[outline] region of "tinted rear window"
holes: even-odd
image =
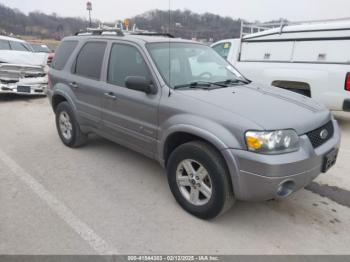
[[[62,70],[66,64],[69,58],[73,52],[78,43],[78,41],[65,41],[61,43],[57,51],[56,52],[55,57],[52,64],[52,68],[59,70]]]
[[[75,73],[79,75],[94,79],[99,79],[100,77],[103,60],[107,44],[104,42],[89,42],[84,45],[79,54],[76,60]]]
[[[10,46],[8,41],[4,40],[0,40],[0,50],[10,50]]]

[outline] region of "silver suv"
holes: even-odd
[[[94,133],[125,146],[156,160],[166,168],[170,188],[178,203],[188,212],[200,218],[211,219],[227,210],[236,200],[259,201],[286,197],[307,185],[322,172],[326,172],[335,164],[340,143],[340,132],[337,122],[323,105],[307,97],[273,87],[265,87],[252,83],[209,47],[192,41],[156,36],[95,33],[66,37],[57,51],[49,76],[49,98],[56,116],[57,129],[62,142],[69,147],[75,148],[85,144],[89,133]]]

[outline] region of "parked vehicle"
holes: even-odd
[[[56,116],[58,134],[65,145],[73,148],[85,145],[89,133],[94,133],[130,148],[160,162],[166,168],[170,188],[178,203],[191,214],[204,219],[210,219],[224,212],[233,204],[235,199],[257,201],[286,197],[307,185],[322,172],[327,172],[336,162],[340,140],[340,131],[336,121],[325,106],[307,97],[274,87],[264,87],[250,82],[237,72],[232,66],[209,47],[195,42],[178,39],[140,35],[108,34],[94,30],[93,34],[68,37],[64,39],[58,49],[49,74],[50,80],[48,95]]]
[[[350,43],[350,20],[344,21],[321,22],[284,26],[283,24],[278,28],[271,29],[243,36],[239,39],[229,39],[220,41],[212,45],[217,52],[250,79],[265,85],[270,85],[296,92],[318,100],[326,105],[329,109],[337,111],[350,111],[350,54],[348,50]],[[260,31],[258,27],[251,26],[252,31]]]
[[[54,57],[54,52],[46,45],[42,43],[38,42],[30,42],[30,44],[34,52],[41,53],[47,53],[48,55],[47,64],[50,65],[51,65],[52,61]]]
[[[18,39],[2,36],[0,36],[0,94],[9,93],[28,95],[45,95],[47,87],[47,67],[46,63],[47,59],[47,54],[38,53],[34,53],[30,45],[26,42]]]

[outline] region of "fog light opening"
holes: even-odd
[[[277,193],[278,197],[285,198],[291,195],[293,192],[295,185],[294,181],[292,181],[288,180],[290,181],[286,181],[282,183],[281,183],[277,191]]]

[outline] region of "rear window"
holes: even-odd
[[[0,40],[0,50],[10,50],[10,46],[8,41],[4,40]]]
[[[101,70],[104,56],[106,48],[106,42],[89,42],[84,45],[76,59],[75,72],[78,75],[94,79],[99,79],[101,74]]]
[[[76,47],[78,43],[78,41],[65,41],[61,43],[57,51],[56,52],[55,57],[52,64],[52,68],[59,70],[62,70],[66,64],[69,58],[73,52]]]

